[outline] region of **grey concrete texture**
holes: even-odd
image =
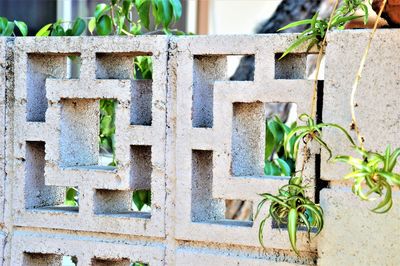
[[[365,148],[377,152],[383,153],[388,145],[394,149],[400,146],[400,142],[397,136],[400,130],[399,115],[397,111],[400,86],[400,47],[396,44],[400,42],[399,30],[379,29],[373,40],[370,49],[355,97],[355,107],[357,123],[365,140]],[[350,99],[352,87],[370,34],[368,30],[333,32],[328,37],[329,44],[326,50],[326,64],[324,90],[323,117],[324,122],[338,123],[347,129],[356,141],[355,131],[350,131],[351,120]],[[335,155],[352,155],[359,156],[351,147],[349,143],[338,130],[327,129],[323,131],[324,139],[332,146]],[[346,165],[327,161],[328,155],[323,151],[321,162],[321,178],[325,180],[340,180],[352,169]]]
[[[295,35],[267,35],[265,36],[212,36],[182,37],[177,40],[177,61],[176,100],[177,104],[176,117],[176,159],[179,163],[176,166],[176,198],[181,200],[176,200],[176,235],[178,239],[250,246],[258,249],[259,245],[257,238],[260,219],[243,222],[224,220],[223,200],[230,199],[248,200],[253,202],[253,214],[261,198],[257,193],[269,192],[275,193],[278,187],[286,183],[287,178],[265,176],[263,172],[265,139],[265,103],[288,102],[296,103],[299,113],[307,112],[312,93],[312,81],[305,80],[305,66],[296,66],[298,60],[287,59],[286,64],[293,66],[294,75],[280,74],[280,68],[276,66],[277,54],[282,53],[294,39]],[[254,55],[256,64],[253,81],[229,81],[226,71],[226,63],[230,55]],[[265,245],[269,248],[288,249],[290,245],[287,238],[287,231],[275,229],[270,221],[265,228]],[[306,234],[300,233],[298,241],[299,250],[309,252],[316,251],[316,246],[308,241]],[[300,47],[297,53],[305,53],[305,47]],[[304,73],[301,77],[299,69],[303,69]],[[212,185],[204,185],[204,179]],[[260,215],[266,215],[266,210]],[[199,212],[204,215],[199,218]]]
[[[5,106],[6,84],[6,70],[7,66],[6,49],[6,44],[7,38],[0,38],[0,229],[4,223],[4,214],[5,180],[4,158],[5,156],[4,151],[5,139],[4,141],[5,125]]]
[[[400,216],[397,209],[383,216],[373,214],[369,211],[370,205],[362,203],[349,192],[348,184],[335,181],[341,178],[339,167],[325,163],[326,154],[322,154],[321,169],[315,168],[320,149],[313,145],[299,157],[311,155],[305,171],[306,180],[311,186],[307,195],[314,197],[317,171],[333,188],[322,190],[320,200],[325,212],[326,227],[320,237],[310,239],[303,230],[298,235],[299,257],[291,251],[286,229],[278,229],[269,218],[264,231],[265,250],[261,248],[258,239],[258,229],[261,219],[242,221],[225,219],[225,200],[244,200],[252,202],[253,214],[261,198],[258,193],[276,193],[279,187],[287,183],[288,177],[265,176],[263,171],[264,159],[266,109],[267,103],[288,102],[297,104],[297,114],[310,113],[313,81],[307,80],[306,47],[298,48],[295,53],[280,61],[278,56],[297,38],[294,34],[264,35],[167,37],[163,36],[40,38],[15,38],[14,43],[0,38],[0,123],[4,119],[0,131],[0,208],[0,256],[0,265],[59,265],[66,255],[76,258],[79,265],[127,265],[138,261],[155,265],[336,265],[396,265],[400,263],[395,247]],[[380,68],[370,62],[358,98],[359,108],[365,107],[369,100],[380,99],[373,111],[360,112],[360,124],[367,139],[377,139],[375,150],[391,140],[396,144],[395,134],[398,126],[395,112],[384,104],[378,107],[378,103],[387,102],[394,107],[398,85],[398,53],[391,55],[388,42],[398,42],[399,30],[379,30],[376,42],[386,47],[379,58],[375,45],[371,55]],[[369,32],[343,32],[329,35],[323,107],[323,122],[349,123],[346,111],[351,80]],[[116,147],[117,167],[99,165],[99,103],[100,99],[114,99],[116,103]],[[227,63],[231,55],[255,55],[254,81],[228,81]],[[133,58],[142,54],[153,58],[153,80],[133,80]],[[131,202],[132,191],[151,188],[151,212],[133,212]],[[79,208],[63,206],[66,187],[77,187],[79,191]],[[325,130],[324,136],[332,146],[341,148],[343,142],[336,133]],[[367,126],[371,119],[380,123],[391,135]],[[374,93],[366,88],[379,84],[382,93]],[[348,42],[354,46],[355,56],[348,47]],[[397,190],[394,205],[400,204]],[[376,111],[382,112],[383,117],[376,117]],[[267,215],[267,205],[260,215]],[[384,82],[377,78],[386,74]]]
[[[400,238],[399,225],[400,227],[400,211],[398,207],[400,203],[400,194],[396,193],[393,197],[393,208],[387,214],[377,214],[370,211],[373,207],[377,206],[377,202],[368,202],[362,201],[353,194],[350,189],[335,188],[321,190],[321,205],[324,210],[325,226],[318,241],[318,255],[319,253],[318,265],[400,265],[400,255],[398,251],[398,241]]]

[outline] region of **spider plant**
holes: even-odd
[[[301,33],[298,37],[286,50],[281,57],[282,58],[304,43],[308,43],[307,52],[315,45],[319,45],[324,39],[327,32],[332,29],[344,29],[345,24],[352,20],[357,19],[363,17],[365,25],[368,21],[368,6],[364,2],[364,0],[343,0],[342,4],[335,12],[332,16],[330,23],[328,19],[318,19],[318,12],[310,19],[303,20],[291,23],[280,29],[277,31],[282,31],[287,29],[296,27],[302,25],[310,25],[310,27]],[[355,15],[357,11],[361,9],[364,13],[364,16]]]
[[[267,201],[271,202],[268,213],[261,222],[259,228],[259,241],[264,248],[263,241],[263,232],[267,219],[271,217],[278,224],[278,228],[286,224],[292,249],[298,254],[297,244],[296,246],[297,238],[297,232],[301,227],[305,227],[309,235],[313,228],[317,229],[315,230],[318,235],[323,228],[323,212],[320,206],[311,201],[305,194],[306,186],[302,184],[302,177],[291,177],[288,184],[280,188],[277,195],[273,195],[269,193],[260,194],[264,199],[259,203],[257,208],[256,217],[258,216],[262,208]]]
[[[368,151],[358,147],[354,148],[361,154],[362,159],[351,157],[353,156],[338,156],[334,159],[337,161],[346,163],[352,166],[353,171],[344,177],[346,179],[353,179],[354,181],[352,188],[353,193],[363,200],[368,201],[373,201],[383,197],[383,198],[372,211],[376,213],[386,213],[392,208],[392,185],[400,186],[400,175],[394,172],[393,172],[400,154],[400,148],[395,149],[392,153],[389,145],[385,150],[384,154]]]
[[[285,152],[288,157],[291,153],[296,159],[298,152],[300,141],[307,143],[312,140],[316,141],[324,148],[328,151],[329,155],[329,160],[332,156],[332,150],[322,138],[322,134],[321,129],[328,127],[337,129],[341,131],[354,147],[355,146],[355,142],[349,134],[344,128],[337,124],[331,123],[317,123],[310,115],[306,114],[299,115],[299,120],[305,123],[305,125],[297,126],[291,130],[284,141]]]

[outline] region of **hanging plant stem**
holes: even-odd
[[[387,1],[388,0],[384,0],[382,3],[381,7],[376,20],[368,41],[367,46],[364,53],[360,63],[360,65],[356,75],[355,81],[354,81],[351,93],[350,103],[352,120],[352,126],[356,132],[357,138],[361,147],[364,148],[364,144],[365,140],[361,135],[356,119],[355,110],[356,105],[355,100],[355,96],[364,68],[365,64],[371,45],[373,39],[375,35],[378,25],[378,23],[381,17],[382,13],[385,8]]]

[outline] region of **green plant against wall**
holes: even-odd
[[[295,22],[288,25],[280,30],[303,25],[309,24],[310,28],[301,33],[298,37],[287,49],[281,58],[292,52],[301,45],[308,44],[308,49],[317,44],[319,51],[316,78],[314,84],[314,92],[312,100],[311,115],[303,114],[298,118],[305,125],[296,125],[290,128],[283,125],[281,121],[277,120],[267,126],[267,140],[273,144],[267,142],[266,155],[271,156],[271,151],[279,147],[284,150],[283,154],[278,150],[279,157],[282,161],[289,159],[296,161],[300,142],[304,143],[305,149],[311,140],[316,142],[329,153],[329,160],[332,156],[332,150],[322,138],[322,129],[328,127],[338,130],[345,135],[350,145],[359,153],[361,158],[345,155],[336,156],[334,161],[346,163],[352,167],[352,171],[343,178],[353,180],[352,192],[363,201],[370,201],[381,200],[372,211],[378,213],[386,213],[392,208],[392,186],[400,186],[400,174],[396,173],[395,169],[400,152],[400,147],[392,152],[389,144],[384,153],[371,152],[364,148],[364,139],[361,135],[357,125],[354,108],[356,106],[354,97],[375,31],[380,17],[387,1],[384,0],[372,31],[353,86],[350,102],[352,115],[352,122],[351,129],[356,131],[358,143],[354,142],[349,133],[340,125],[329,123],[316,123],[316,110],[317,78],[326,40],[327,32],[332,29],[343,29],[346,23],[361,16],[354,15],[357,10],[364,10],[364,22],[368,22],[368,7],[362,0],[344,0],[338,9],[339,1],[336,0],[334,9],[329,20],[318,19],[318,13],[311,19]],[[307,157],[305,156],[302,163],[301,169],[297,172],[290,168],[291,177],[288,184],[280,188],[277,195],[266,193],[261,194],[262,199],[257,208],[257,216],[267,201],[271,202],[268,213],[260,223],[259,234],[259,239],[262,245],[265,220],[272,217],[276,223],[286,225],[291,245],[294,251],[298,253],[296,245],[296,235],[299,228],[305,227],[309,233],[315,227],[317,235],[323,228],[323,209],[304,195],[308,185],[302,184],[304,166],[307,162]],[[266,159],[266,174],[285,175],[289,173],[289,165]]]
[[[0,36],[15,36],[15,28],[19,28],[18,29],[22,36],[27,36],[28,32],[28,28],[25,22],[21,21],[15,21],[17,20],[11,21],[4,17],[0,17]]]
[[[329,30],[336,29],[344,29],[345,25],[352,20],[357,19],[363,17],[365,25],[368,21],[369,14],[368,11],[368,7],[364,0],[343,0],[342,5],[333,12],[330,19],[318,19],[319,14],[318,12],[310,19],[303,20],[291,23],[284,27],[278,31],[282,31],[287,29],[296,27],[302,25],[310,25],[310,27],[304,31],[298,36],[297,40],[290,45],[282,55],[281,58],[285,57],[288,54],[304,43],[308,43],[308,50],[309,50],[316,45],[321,49],[321,44],[325,38],[326,34]],[[355,15],[358,10],[362,10],[364,12],[364,16]]]
[[[56,22],[47,24],[40,29],[36,35],[37,37],[58,36],[80,36],[87,30],[92,34],[101,36],[116,35],[126,35],[133,36],[145,34],[143,30],[157,30],[159,26],[164,34],[184,34],[177,30],[173,30],[169,27],[180,18],[182,14],[182,7],[179,0],[112,0],[108,3],[101,3],[96,6],[93,17],[86,23],[84,19],[78,17],[73,22],[58,20]],[[100,119],[99,148],[101,154],[112,154],[112,159],[109,166],[117,166],[118,162],[115,156],[115,114],[116,102],[112,100],[100,100]],[[152,79],[152,60],[150,56],[136,56],[132,62],[134,71],[133,75],[134,79]],[[141,210],[145,206],[151,206],[151,193],[148,189],[133,192],[132,201],[137,210]],[[78,189],[74,187],[69,187],[66,192],[66,196],[64,204],[68,206],[78,206]],[[73,55],[69,59],[74,60]],[[152,17],[153,25],[151,22]]]

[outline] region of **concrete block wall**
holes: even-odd
[[[385,215],[372,214],[349,190],[351,184],[340,181],[345,169],[326,163],[326,155],[315,148],[305,173],[313,187],[307,192],[313,197],[317,195],[325,211],[326,226],[321,236],[310,241],[305,232],[299,232],[298,245],[301,252],[300,258],[291,251],[286,229],[278,229],[270,219],[264,233],[266,249],[261,248],[257,238],[260,220],[238,221],[225,219],[225,200],[245,200],[252,203],[254,214],[262,192],[274,193],[289,179],[284,177],[270,177],[263,174],[266,104],[279,102],[296,104],[298,114],[310,112],[313,81],[306,77],[307,61],[306,47],[301,47],[283,60],[277,60],[294,39],[296,35],[245,35],[239,36],[207,36],[167,37],[163,36],[115,37],[29,38],[0,39],[0,138],[0,265],[60,265],[67,255],[82,265],[131,265],[134,261],[155,265],[398,265],[400,260],[395,248],[400,237],[397,232],[400,225],[399,196],[396,190],[393,210]],[[376,149],[389,142],[395,147],[398,143],[396,135],[399,130],[396,108],[400,67],[398,30],[381,30],[373,46],[359,94],[360,123],[367,139],[378,139]],[[320,81],[318,110],[324,121],[348,125],[348,95],[369,31],[349,32],[331,33],[326,51],[325,85]],[[103,166],[99,159],[99,102],[102,98],[116,100],[116,151],[117,167]],[[254,79],[246,81],[231,81],[227,74],[227,63],[231,56],[253,56],[255,60]],[[141,55],[152,56],[153,80],[133,80],[133,58]],[[133,212],[131,204],[132,191],[151,188],[151,212]],[[79,191],[79,207],[65,207],[63,203],[66,187],[77,187]],[[324,130],[324,137],[344,151],[342,139],[334,132]],[[72,58],[78,59],[80,66],[72,66]],[[366,128],[372,120],[380,126]],[[326,181],[322,192],[320,179]],[[383,53],[378,46],[386,47]],[[382,113],[378,118],[376,110]]]

